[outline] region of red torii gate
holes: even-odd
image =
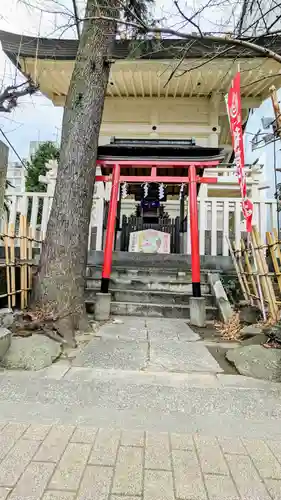
[[[101,285],[101,293],[108,293],[112,264],[112,257],[115,234],[115,228],[118,198],[119,188],[119,183],[124,182],[133,183],[148,182],[172,184],[182,183],[189,184],[189,208],[190,222],[191,256],[192,292],[194,297],[201,297],[200,260],[198,218],[197,193],[197,184],[213,184],[217,183],[217,177],[200,177],[197,173],[197,169],[217,167],[220,162],[219,160],[191,161],[140,160],[107,160],[105,159],[96,161],[98,166],[112,169],[112,175],[106,175],[96,176],[96,181],[108,182],[112,182],[111,192],[108,215]],[[121,176],[121,167],[132,168],[151,168],[151,173],[147,176]],[[157,168],[166,168],[170,169],[183,168],[187,168],[187,175],[183,177],[177,176],[157,176]]]

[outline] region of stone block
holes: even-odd
[[[247,325],[242,328],[240,332],[241,337],[245,339],[247,338],[254,337],[254,336],[262,334],[263,332],[262,328],[258,325]]]
[[[194,447],[193,438],[191,434],[180,434],[172,433],[171,436],[171,441],[172,449],[190,450],[194,450]]]
[[[97,293],[96,295],[95,310],[95,320],[98,321],[105,321],[109,319],[110,315],[111,295],[110,293]]]
[[[169,319],[171,320],[156,318],[150,318],[146,321],[149,338],[151,340],[182,340],[186,342],[191,342],[196,341],[200,339],[199,335],[192,331],[192,329],[188,326],[184,320],[179,320]]]
[[[169,437],[167,433],[159,433],[157,434],[148,432],[146,436],[145,459],[145,469],[171,470],[170,448],[169,445]]]
[[[246,340],[241,340],[243,341],[239,344],[242,346],[261,345],[265,344],[268,340],[268,337],[263,334],[260,334],[246,338]]]
[[[14,317],[12,309],[6,308],[2,308],[4,309],[0,309],[0,327],[7,328],[8,328],[12,325],[14,321]]]
[[[218,440],[221,447],[223,451],[223,453],[230,454],[240,454],[244,455],[247,454],[246,450],[242,442],[239,438],[228,437],[222,438],[224,437],[218,437]]]
[[[69,443],[63,454],[63,455],[54,474],[50,483],[50,489],[67,490],[75,490],[81,479],[90,453],[91,448],[90,444],[73,443]]]
[[[206,474],[204,478],[209,500],[240,500],[240,496],[238,494],[234,484],[231,478],[225,476]]]
[[[51,428],[51,425],[39,424],[31,424],[27,430],[22,437],[25,439],[38,441],[42,441],[45,439]]]
[[[1,362],[2,366],[9,369],[38,370],[51,365],[55,359],[59,357],[62,351],[60,343],[54,341],[43,335],[35,334],[27,338],[13,337],[11,345]]]
[[[267,443],[270,449],[276,457],[281,457],[281,443],[280,438],[278,439],[272,440],[268,440]]]
[[[110,338],[102,339],[97,338],[90,341],[86,348],[80,354],[79,352],[73,363],[76,366],[80,366],[96,368],[131,370],[141,370],[146,364],[148,346],[147,342],[130,341],[111,339]]]
[[[233,363],[239,373],[246,376],[273,381],[281,381],[280,367],[281,363],[281,350],[277,349],[267,349],[260,345],[252,345],[250,346],[245,346],[232,349],[226,352],[226,358],[232,363]]]
[[[108,500],[108,498],[111,486],[113,474],[113,468],[109,467],[93,466],[87,466],[77,495],[76,500]]]
[[[207,500],[207,496],[202,477],[201,469],[195,451],[172,450],[173,460],[173,464],[175,480],[176,497],[182,500]]]
[[[108,337],[113,339],[123,339],[135,341],[145,341],[147,338],[147,331],[144,320],[140,318],[136,319],[126,318],[126,322],[119,323],[120,320],[118,318],[118,323],[115,322],[106,324],[101,327],[98,332],[98,336],[105,338]]]
[[[225,455],[229,466],[232,477],[235,483],[241,498],[249,500],[255,500],[259,499],[264,500],[271,500],[268,494],[264,483],[259,476],[249,456],[237,455]]]
[[[140,497],[138,496],[125,496],[127,497],[116,495],[111,495],[109,500],[140,500]],[[1,496],[0,499],[1,500]]]
[[[0,500],[5,500],[7,499],[9,494],[10,494],[11,490],[10,488],[0,487]]]
[[[0,464],[0,486],[12,487],[15,486],[18,480],[24,471],[38,449],[39,443],[35,441],[19,440]]]
[[[134,447],[120,447],[118,452],[115,472],[112,493],[128,495],[142,495],[143,471],[143,449]]]
[[[249,440],[243,439],[244,445],[252,459],[261,477],[264,478],[278,479],[281,480],[281,466],[265,442],[261,440]]]
[[[240,309],[240,313],[239,314],[241,323],[244,323],[250,325],[256,324],[260,319],[261,317],[261,313],[260,309],[256,306],[245,305]]]
[[[117,451],[120,441],[120,431],[112,431],[104,429],[99,429],[99,431],[89,461],[90,464],[97,465],[114,466],[116,459]]]
[[[17,440],[18,439],[19,439],[27,428],[28,426],[24,424],[10,423],[4,427],[0,433],[0,459],[1,461],[13,446]]]
[[[46,438],[42,443],[35,457],[35,461],[49,462],[58,462],[60,459],[72,435],[74,430],[74,426],[63,426],[59,425],[52,428],[50,432]]]
[[[174,500],[173,481],[171,472],[167,471],[145,470],[144,487],[144,500]]]
[[[11,331],[6,328],[4,328],[0,327],[0,362],[7,352],[11,344],[11,340],[12,336]]]
[[[75,431],[71,439],[71,442],[82,443],[94,443],[96,437],[97,431],[97,429],[93,427],[89,426],[78,426]]]
[[[57,491],[47,491],[42,498],[42,500],[75,500],[76,498],[76,493],[67,492]]]
[[[233,310],[229,301],[218,273],[208,273],[208,280],[210,284],[212,292],[215,295],[216,303],[219,309],[220,315],[224,323],[230,320],[233,314]]]
[[[152,371],[187,372],[211,372],[218,373],[222,371],[219,365],[210,353],[202,343],[194,342],[175,341],[159,340],[159,341],[150,341],[150,355],[149,370]]]
[[[9,499],[11,500],[15,500],[32,499],[30,500],[40,499],[47,485],[55,467],[55,464],[51,463],[31,462],[27,467],[10,496]]]
[[[128,431],[130,430],[122,432],[121,443],[122,446],[127,446],[140,447],[144,446],[144,432],[142,431]]]
[[[268,490],[271,496],[272,500],[280,500],[281,496],[281,481],[279,480],[268,480],[270,479],[264,481]]]
[[[210,437],[199,436],[195,435],[195,444],[197,449],[202,470],[206,474],[210,474],[229,475],[229,471],[228,469],[222,453],[220,447],[216,438]]]
[[[206,301],[204,297],[190,297],[190,324],[199,327],[205,327],[206,323]]]

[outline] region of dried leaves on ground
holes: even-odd
[[[240,320],[239,312],[235,312],[227,323],[225,323],[219,322],[215,323],[215,327],[218,332],[222,337],[224,340],[228,340],[235,341],[240,340],[241,334],[240,334],[242,327]]]

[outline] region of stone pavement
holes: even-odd
[[[133,318],[124,318],[122,323],[103,326],[97,335],[77,357],[73,367],[65,360],[38,372],[0,372],[0,500],[251,500],[281,500],[281,385],[223,373],[200,339],[183,321]]]
[[[199,372],[218,373],[222,371],[220,367],[202,343],[198,334],[194,333],[184,320],[173,320],[158,318],[125,318],[119,320],[123,323],[109,324],[102,327],[97,338],[91,341],[83,352],[77,356],[74,362],[75,366],[129,370],[143,370],[153,372],[157,371],[182,372]]]
[[[239,500],[276,500],[281,498],[281,463],[281,440],[255,440],[232,438],[213,438],[196,434],[154,433],[139,431],[126,431],[102,429],[82,426],[33,424],[29,426],[21,423],[2,423],[0,434],[0,499],[17,500],[173,500]]]

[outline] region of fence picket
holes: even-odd
[[[199,202],[199,239],[200,255],[205,255],[205,243],[206,215],[206,204],[204,199],[200,199]]]
[[[228,200],[224,200],[223,203],[223,250],[222,249],[223,256],[228,256],[229,254],[229,250],[226,237],[227,236],[229,235],[229,219],[230,215],[229,204]]]
[[[216,257],[217,253],[217,202],[215,199],[211,201],[211,255]]]
[[[229,251],[226,236],[235,241],[237,248],[240,243],[242,229],[241,220],[241,203],[239,198],[199,198],[198,200],[199,210],[199,238],[200,254],[204,256],[207,247],[212,255],[218,255],[218,252],[224,256],[229,256]],[[8,191],[6,195],[9,201],[9,224],[13,224],[17,228],[19,214],[24,215],[28,215],[32,229],[34,239],[36,239],[36,226],[44,239],[52,203],[53,195],[46,193],[39,193],[25,192],[17,193]],[[254,220],[257,224],[260,233],[263,238],[265,231],[273,231],[272,222],[276,219],[274,215],[276,211],[276,200],[254,200]],[[96,213],[92,215],[89,230],[91,233],[92,226],[97,226],[96,248],[102,250],[103,231],[102,224],[104,211],[103,206],[104,200],[98,196],[93,203],[93,209]],[[169,214],[171,219],[175,219],[179,213],[180,208],[178,200],[168,200],[165,204],[165,209]],[[135,200],[127,199],[122,201],[121,214],[130,216],[135,208]],[[189,227],[189,220],[187,216],[187,248],[184,249],[184,253],[190,254],[191,250]],[[223,235],[222,244],[218,246],[218,236],[221,230]],[[270,217],[263,215],[268,213]],[[232,221],[234,215],[234,226]],[[35,241],[32,246],[36,246]]]

